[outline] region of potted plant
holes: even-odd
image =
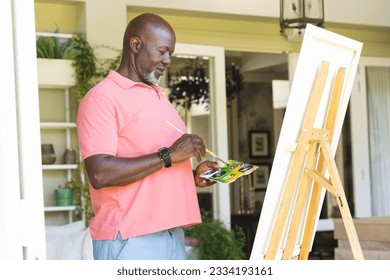
[[[49,36],[39,36],[36,42],[37,58],[37,63],[39,84],[44,85],[52,85],[70,87],[75,85],[75,72],[71,62],[73,62],[68,55],[68,44],[69,40],[68,38],[64,38]],[[57,74],[61,72],[61,76]]]
[[[209,79],[206,74],[206,68],[202,65],[194,65],[193,67],[189,67],[185,68],[185,73],[178,74],[174,77],[169,71],[168,74],[168,80],[170,92],[168,96],[169,101],[175,105],[184,108],[184,121],[187,125],[188,119],[188,114],[191,109],[191,107],[195,107],[201,105],[205,111],[209,111]]]
[[[55,193],[55,198],[56,206],[69,206],[73,205],[73,189],[71,188],[67,185],[63,188],[62,189],[61,185],[54,191]]]
[[[202,223],[186,229],[185,231],[187,242],[187,244],[195,245],[199,242],[198,249],[198,258],[201,260],[242,260],[246,257],[243,248],[245,244],[245,235],[242,230],[236,231],[227,229],[220,220],[216,220],[210,217],[209,213],[208,213],[202,209]]]

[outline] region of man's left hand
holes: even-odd
[[[197,187],[206,187],[212,185],[216,183],[216,181],[209,180],[201,177],[199,175],[209,170],[215,171],[219,169],[220,168],[217,163],[218,162],[208,161],[204,161],[198,165],[195,171],[194,180],[195,178],[195,183]]]

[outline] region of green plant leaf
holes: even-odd
[[[245,254],[243,248],[245,244],[245,235],[241,229],[238,231],[230,230],[225,227],[221,221],[212,219],[208,213],[202,210],[202,223],[193,227],[186,229],[186,235],[188,236],[195,237],[200,239],[199,258],[203,260],[241,260],[245,258]]]

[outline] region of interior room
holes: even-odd
[[[196,190],[200,208],[208,213],[207,219],[220,221],[224,229],[245,240],[241,245],[242,259],[250,259],[265,198],[287,106],[289,94],[305,32],[304,27],[281,30],[280,19],[280,6],[283,1],[273,3],[251,0],[244,8],[231,1],[199,1],[169,2],[128,0],[122,1],[63,0],[33,0],[26,9],[16,6],[13,13],[5,3],[3,11],[19,19],[27,9],[31,27],[22,27],[15,21],[7,23],[9,33],[13,28],[14,43],[8,46],[9,53],[16,57],[21,53],[17,38],[29,32],[28,42],[35,52],[28,54],[35,75],[24,87],[31,86],[36,90],[27,98],[29,106],[15,102],[22,100],[23,86],[10,87],[13,94],[4,104],[10,105],[4,113],[2,123],[9,132],[3,141],[20,156],[11,163],[1,160],[2,176],[14,185],[13,191],[0,199],[27,202],[20,212],[4,216],[9,234],[14,232],[16,215],[35,224],[32,240],[25,241],[23,247],[30,248],[21,253],[17,244],[0,258],[28,259],[37,257],[45,259],[92,259],[92,245],[88,227],[93,214],[89,193],[88,178],[82,163],[77,135],[76,118],[78,104],[87,87],[98,81],[118,65],[121,52],[123,31],[129,21],[137,15],[146,12],[159,14],[173,25],[177,43],[171,65],[160,83],[191,133],[201,136],[209,149],[216,155],[207,154],[206,159],[219,162],[230,160],[255,165],[258,169],[228,184],[219,183],[214,186]],[[348,1],[325,0],[312,2],[324,4],[324,17],[321,25],[324,29],[363,43],[362,50],[336,152],[334,157],[348,203],[366,259],[390,259],[389,250],[383,250],[389,243],[386,232],[389,228],[390,208],[387,204],[390,194],[387,184],[388,150],[390,127],[382,119],[386,119],[386,109],[380,105],[389,102],[390,90],[390,22],[382,7],[390,7],[386,0],[374,0],[375,5],[364,2],[351,13]],[[354,258],[344,228],[337,197],[328,192],[324,198],[315,231],[309,259],[337,260]],[[90,64],[81,64],[80,57],[72,60],[51,56],[44,50],[52,41],[60,46],[75,41],[82,56],[97,69],[88,68]],[[7,61],[16,71],[11,81],[23,80],[23,72],[18,72],[21,67],[15,61]],[[188,243],[188,257],[198,259],[197,245]],[[82,84],[76,71],[77,67],[93,78]],[[30,143],[23,137],[27,132],[31,134]],[[27,187],[26,178],[35,181]],[[9,120],[6,114],[15,115],[19,116]],[[26,166],[33,166],[28,172]],[[20,180],[11,180],[11,176]]]

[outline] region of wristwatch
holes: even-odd
[[[167,168],[171,167],[171,152],[169,148],[163,147],[159,149],[157,155],[161,158],[164,163],[164,166]]]

